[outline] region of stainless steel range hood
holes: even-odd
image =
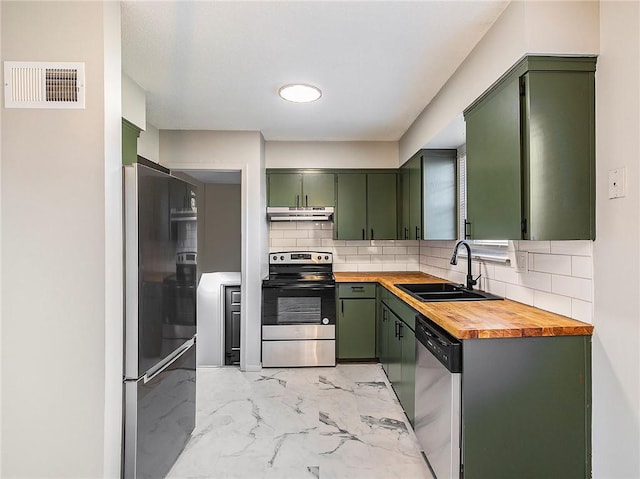
[[[334,207],[267,207],[267,216],[270,221],[332,221],[333,219]]]

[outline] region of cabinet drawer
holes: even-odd
[[[338,298],[376,298],[376,283],[342,283],[338,285]]]

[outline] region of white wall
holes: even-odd
[[[154,162],[159,163],[159,130],[154,126],[147,122],[146,126],[146,130],[140,132],[137,144],[137,154]]]
[[[399,167],[398,158],[398,142],[367,142],[363,141],[341,142],[292,141],[266,141],[265,160],[266,168],[395,168]]]
[[[596,138],[597,152],[596,159],[596,240],[594,244],[595,330],[593,341],[593,466],[594,478],[640,478],[640,320],[640,196],[638,191],[640,175],[640,17],[640,4],[636,2],[607,2],[600,3],[600,48],[596,76]],[[627,174],[627,196],[622,198],[608,199],[607,190],[608,170],[626,166]]]
[[[592,1],[575,2],[553,1],[516,1],[511,3],[432,101],[422,112],[400,140],[399,157],[401,165],[419,149],[423,147],[481,94],[519,59],[528,53],[598,54],[598,2]]]
[[[142,130],[146,130],[146,93],[134,80],[124,73],[121,74],[122,98],[122,117],[124,118]]]
[[[266,187],[264,161],[264,140],[260,132],[188,131],[176,131],[160,130],[160,163],[168,167],[185,171],[213,169],[226,170],[240,170],[242,174],[242,196],[241,200],[242,222],[242,288],[241,365],[242,370],[259,370],[261,366],[261,282],[266,273],[268,239],[265,209],[266,201]]]
[[[120,128],[119,68],[113,86],[105,87],[105,54],[105,41],[111,48],[120,38],[106,37],[104,4],[96,2],[2,2],[2,60],[80,61],[86,64],[86,110],[42,110],[2,109],[2,271],[2,477],[101,477],[105,471],[105,379],[108,329],[117,299],[106,293],[106,283],[115,272],[105,267],[115,250],[107,248],[106,240],[116,234],[107,217],[106,188],[112,191],[114,183],[104,174],[113,167],[114,152],[105,146],[105,134],[119,149],[113,128]],[[116,104],[105,105],[105,95],[112,95],[117,90],[119,97],[110,99]],[[115,114],[118,118],[108,129],[104,121]],[[113,60],[113,51],[109,50],[109,65]]]
[[[472,270],[474,276],[481,275],[478,288],[509,299],[589,323],[593,322],[592,242],[588,239],[579,241],[510,241],[508,250],[511,264],[506,264],[473,259]],[[456,266],[449,263],[456,241],[420,241],[420,271],[455,282],[462,283],[466,282],[467,258],[460,258]],[[516,264],[516,252],[524,253],[527,257],[527,266]]]
[[[240,271],[241,267],[241,185],[235,184],[206,184],[204,190],[206,209],[206,219],[203,244],[199,251],[198,261],[203,272],[229,272]]]
[[[123,283],[122,164],[122,121],[120,72],[121,56],[120,5],[115,2],[104,2],[103,6],[104,12],[104,129],[105,147],[104,158],[105,210],[105,347],[104,452],[103,478],[116,478],[120,476],[122,433],[122,402],[123,316]]]

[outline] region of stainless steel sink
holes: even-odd
[[[474,290],[468,290],[461,285],[450,283],[420,283],[416,284],[395,284],[395,286],[420,301],[426,302],[465,301],[496,300],[502,300],[503,298],[482,291]]]

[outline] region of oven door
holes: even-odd
[[[335,285],[320,283],[295,283],[286,285],[263,285],[263,297],[262,322],[263,326],[328,325],[335,325],[336,314],[335,297]]]

